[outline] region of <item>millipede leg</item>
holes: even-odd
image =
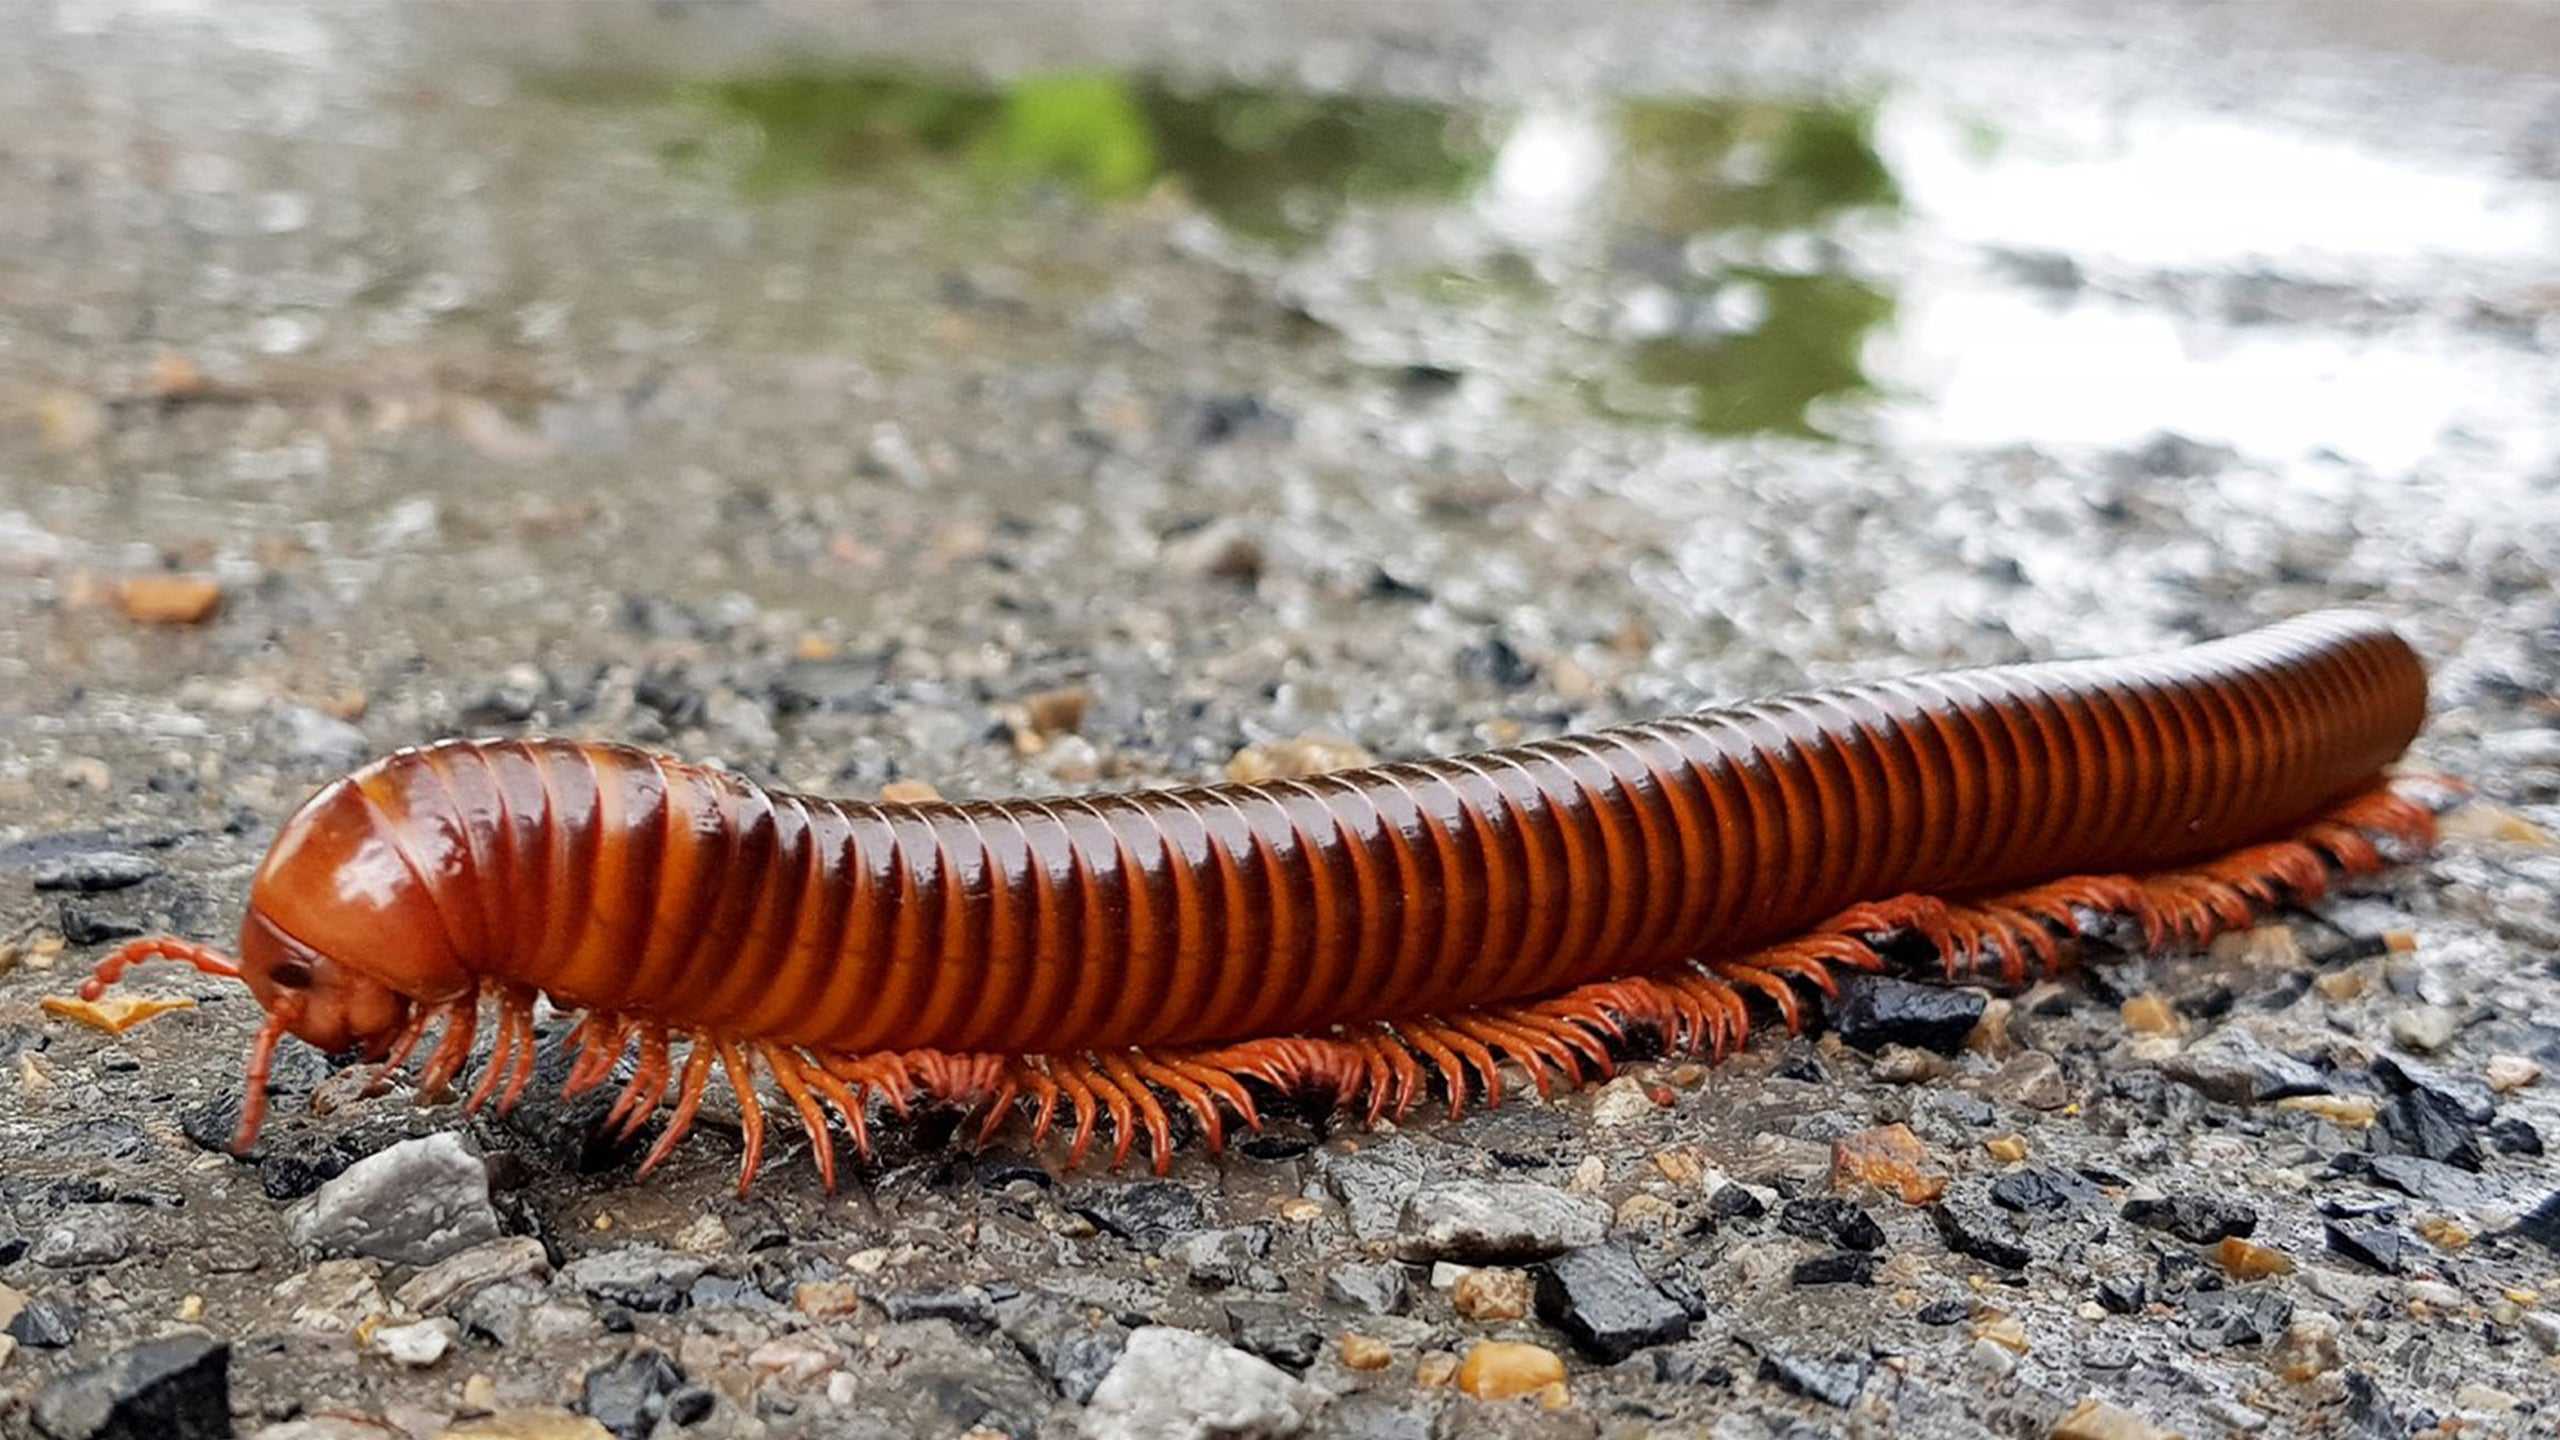
[[[379,1095],[387,1088],[390,1080],[408,1061],[435,1018],[442,1013],[440,1006],[417,1005],[387,1055],[378,1065],[362,1093],[368,1097]]]
[[[829,1071],[823,1061],[805,1064],[803,1068],[809,1083],[834,1106],[848,1128],[858,1155],[866,1161],[871,1158],[873,1150],[865,1109],[867,1086],[849,1086]]]
[[[170,937],[152,937],[128,942],[101,961],[79,991],[81,997],[94,1003],[133,966],[164,958],[189,964],[202,973],[226,979],[242,978],[237,963],[218,949]]]
[[[467,1063],[476,1036],[479,1008],[477,992],[458,997],[446,1006],[447,1023],[422,1073],[417,1091],[418,1104],[434,1104]]]
[[[1171,1147],[1169,1119],[1148,1085],[1138,1075],[1125,1056],[1115,1053],[1106,1053],[1098,1057],[1104,1074],[1119,1091],[1127,1097],[1138,1125],[1149,1138],[1152,1171],[1160,1177],[1168,1173],[1171,1165]],[[1124,1132],[1114,1159],[1115,1168],[1124,1160],[1129,1147],[1129,1136]],[[1115,1123],[1129,1123],[1115,1113]]]
[[[834,1151],[824,1114],[803,1081],[801,1064],[790,1052],[770,1042],[756,1042],[753,1048],[763,1061],[799,1117],[812,1146],[813,1154],[825,1190],[832,1195],[836,1189]]]
[[[677,1104],[664,1131],[644,1158],[636,1174],[643,1179],[662,1163],[692,1128],[706,1089],[713,1052],[710,1046],[698,1041],[692,1044],[683,1070]]]
[[[761,1164],[765,1135],[765,1121],[750,1062],[742,1060],[733,1041],[722,1039],[712,1043],[740,1106],[744,1148],[737,1192],[742,1198],[748,1193]]]
[[[271,1013],[254,1038],[247,1064],[240,1122],[231,1144],[231,1151],[236,1156],[246,1155],[254,1144],[267,1110],[267,1090],[271,1077],[274,1054],[283,1036],[298,1017],[299,1005],[288,1000]]]

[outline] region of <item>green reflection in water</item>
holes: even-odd
[[[762,141],[748,178],[760,186],[779,188],[874,177],[918,158],[962,159],[991,179],[1059,182],[1095,199],[1125,198],[1169,177],[1233,230],[1275,240],[1302,240],[1330,226],[1348,203],[1362,200],[1457,197],[1474,186],[1491,160],[1491,146],[1483,133],[1448,107],[1412,101],[1301,93],[1237,86],[1185,92],[1152,78],[1089,71],[1040,74],[997,86],[897,69],[860,68],[740,77],[698,87],[697,97],[754,125]]]
[[[1873,111],[1863,107],[1728,100],[1647,101],[1622,106],[1617,118],[1618,155],[1607,191],[1609,208],[1624,238],[1671,247],[1739,232],[1818,231],[1854,211],[1891,211],[1900,205],[1900,194],[1873,140]],[[1818,402],[1873,393],[1862,359],[1869,337],[1896,312],[1891,295],[1867,280],[1834,270],[1786,274],[1747,263],[1690,273],[1685,266],[1671,288],[1687,309],[1702,310],[1716,290],[1744,285],[1757,296],[1758,321],[1731,334],[1700,326],[1633,344],[1625,368],[1639,382],[1681,391],[1679,411],[1695,429],[1714,434],[1779,433],[1818,438],[1810,416]]]
[[[1856,279],[1835,274],[1781,275],[1739,268],[1725,273],[1730,281],[1755,286],[1765,304],[1764,319],[1746,332],[1709,339],[1674,336],[1637,342],[1629,366],[1638,381],[1683,390],[1682,413],[1697,430],[1714,434],[1780,433],[1819,439],[1809,414],[1818,401],[1873,393],[1860,356],[1868,334],[1894,314],[1890,296]]]

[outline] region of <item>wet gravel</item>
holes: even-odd
[[[479,6],[1,6],[0,247],[0,1034],[0,1435],[691,1436],[2545,1434],[2560,1416],[2560,861],[2560,268],[2560,43],[2526,10],[2418,33],[2393,6],[2053,8],[2037,30],[1950,48],[1937,9],[1666,7],[1575,27],[1509,6],[1198,13],[937,7],[882,31],[829,6],[533,6],[500,38]],[[258,1149],[230,1157],[247,995],[171,968],[136,989],[197,1002],[111,1039],[43,1011],[113,939],[163,929],[227,942],[261,847],[308,787],[388,747],[462,733],[634,739],[814,791],[1079,792],[1452,751],[1857,675],[2174,643],[2342,602],[2393,616],[2438,676],[2422,760],[2470,779],[2482,799],[2437,856],[2197,954],[2093,966],[2015,996],[1859,981],[1832,1029],[1703,1067],[1647,1060],[1595,1091],[1371,1132],[1283,1115],[1220,1161],[1187,1152],[1163,1180],[956,1140],[949,1114],[880,1124],[881,1154],[831,1197],[794,1141],[739,1200],[734,1108],[643,1184],[592,1096],[561,1103],[555,1020],[533,1100],[504,1122],[373,1096],[329,1057],[288,1052]]]

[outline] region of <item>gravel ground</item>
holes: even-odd
[[[2068,6],[1623,7],[1590,22],[1506,7],[1100,8],[11,4],[0,59],[0,1035],[0,1433],[54,1436],[1717,1435],[2549,1434],[2560,1420],[2560,1081],[2560,794],[2560,22],[2523,5]],[[836,794],[922,781],[955,798],[1200,780],[1243,766],[1441,753],[1857,675],[2174,643],[2336,603],[2388,613],[2436,666],[2436,715],[2418,751],[2484,797],[2437,857],[2201,955],[2097,964],[2019,997],[1876,991],[1820,1038],[1769,1036],[1718,1070],[1648,1062],[1595,1092],[1371,1135],[1282,1120],[1220,1163],[1188,1154],[1164,1181],[947,1144],[950,1116],[886,1126],[882,1156],[830,1197],[796,1145],[739,1201],[733,1112],[643,1185],[584,1102],[469,1123],[295,1053],[255,1156],[224,1155],[252,1008],[243,991],[165,971],[136,991],[198,1002],[112,1039],[42,1012],[115,937],[164,928],[227,941],[261,847],[308,787],[382,749],[456,733],[629,738]],[[1891,1184],[1842,1185],[1842,1156],[1901,1144]]]

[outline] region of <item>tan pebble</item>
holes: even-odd
[[[145,380],[145,388],[154,396],[170,399],[183,398],[201,393],[207,387],[207,379],[195,361],[182,353],[172,350],[164,350],[155,357]]]
[[[2304,959],[2298,935],[2290,926],[2270,923],[2216,937],[2209,948],[2209,955],[2218,962],[2290,971],[2301,969]]]
[[[1458,1357],[1446,1352],[1432,1352],[1419,1357],[1416,1363],[1415,1380],[1418,1387],[1437,1388],[1451,1383],[1459,1366]]]
[[[2449,839],[2482,840],[2540,848],[2560,848],[2560,841],[2516,813],[2482,801],[2473,801],[2454,810],[2439,820],[2439,835]]]
[[[205,1301],[201,1295],[192,1293],[183,1297],[177,1308],[176,1317],[180,1322],[192,1324],[202,1319],[205,1312]]]
[[[2077,1307],[2076,1312],[2080,1318],[2093,1322],[2103,1322],[2108,1313],[2104,1307],[2093,1301],[2082,1301]]]
[[[2320,1312],[2298,1313],[2269,1353],[2268,1363],[2282,1378],[2295,1383],[2305,1383],[2342,1366],[2343,1357],[2340,1344],[2341,1324],[2336,1317]]]
[[[1705,1067],[1694,1063],[1682,1063],[1672,1068],[1669,1073],[1669,1078],[1673,1084],[1683,1088],[1693,1088],[1704,1082],[1707,1071]]]
[[[2244,1280],[2291,1273],[2295,1267],[2290,1257],[2278,1250],[2235,1237],[2226,1237],[2218,1245],[2215,1254],[2216,1261],[2227,1273]]]
[[[2091,1395],[2058,1420],[2049,1434],[2050,1440],[2178,1440],[2177,1434],[2154,1425],[2132,1412]]]
[[[464,1410],[480,1412],[494,1411],[497,1407],[497,1392],[494,1378],[484,1373],[475,1373],[466,1379],[461,1392],[461,1403]]]
[[[1902,1084],[1922,1084],[1942,1078],[1950,1072],[1949,1062],[1934,1053],[1917,1047],[1900,1044],[1887,1044],[1879,1054],[1873,1070],[1876,1078],[1887,1083]]]
[[[847,1258],[847,1268],[860,1275],[875,1275],[882,1269],[890,1258],[890,1251],[885,1247],[872,1247],[854,1253]]]
[[[882,802],[894,804],[921,804],[939,802],[944,798],[935,787],[925,781],[910,779],[892,780],[882,786],[879,793]]]
[[[2491,1057],[2485,1068],[2485,1077],[2491,1089],[2500,1093],[2508,1093],[2533,1085],[2542,1075],[2542,1067],[2531,1058],[2510,1054],[2499,1054]]]
[[[2004,1163],[2016,1163],[2025,1160],[2029,1153],[2029,1147],[2023,1136],[2014,1133],[1988,1139],[1983,1142],[1985,1151],[1994,1159]]]
[[[2129,1029],[2138,1033],[2156,1035],[2176,1034],[2180,1027],[2176,1015],[2166,1000],[2157,994],[2146,993],[2129,998],[2120,1007],[2122,1023]]]
[[[64,389],[46,390],[37,396],[33,407],[42,444],[48,451],[65,452],[86,448],[105,432],[109,415],[104,404],[95,397],[83,392]]]
[[[2321,974],[2314,980],[2314,985],[2327,1000],[2342,1003],[2358,998],[2370,988],[2371,976],[2366,968],[2360,966]]]
[[[797,659],[807,662],[821,662],[833,659],[840,653],[840,648],[836,641],[821,631],[805,631],[797,639],[794,652]]]
[[[2527,1306],[2535,1305],[2540,1298],[2540,1291],[2525,1287],[2506,1287],[2501,1292],[2506,1299],[2518,1305]]]
[[[1495,1267],[1469,1269],[1459,1276],[1451,1290],[1452,1307],[1463,1316],[1483,1323],[1526,1319],[1533,1299],[1533,1284],[1529,1275],[1523,1271]]]
[[[1504,1399],[1535,1393],[1564,1380],[1565,1372],[1561,1357],[1545,1347],[1525,1342],[1482,1341],[1470,1348],[1454,1376],[1459,1389],[1480,1399]]]
[[[1965,1047],[1972,1053],[1996,1060],[2008,1058],[2015,1046],[2008,1029],[2015,1005],[2007,998],[1995,997],[1988,1001],[1981,1017],[1965,1039]]]
[[[1276,1207],[1275,1212],[1282,1220],[1295,1224],[1309,1224],[1321,1219],[1328,1213],[1328,1207],[1320,1201],[1301,1196],[1282,1200]]]
[[[794,1287],[793,1306],[806,1316],[821,1319],[839,1318],[859,1313],[861,1297],[855,1286],[842,1282],[818,1281],[800,1283]]]
[[[1550,1411],[1562,1410],[1570,1405],[1570,1393],[1565,1383],[1559,1379],[1540,1388],[1534,1395],[1541,1408]]]
[[[2287,1097],[2277,1102],[2279,1108],[2314,1114],[2332,1123],[2348,1128],[2362,1129],[2372,1126],[2378,1114],[2377,1101],[2367,1096],[2312,1095]]]
[[[687,1225],[676,1237],[674,1243],[676,1249],[691,1254],[714,1254],[726,1248],[732,1238],[725,1223],[717,1215],[703,1214]]]
[[[2018,1354],[2026,1354],[2031,1347],[2023,1324],[2013,1316],[1995,1313],[1978,1321],[1973,1329],[1973,1338],[1991,1342]]]
[[[2473,1239],[2472,1232],[2450,1218],[2439,1215],[2430,1215],[2417,1220],[2415,1228],[2420,1235],[2437,1248],[2452,1251],[2467,1247]]]
[[[1345,1332],[1338,1341],[1342,1363],[1348,1368],[1359,1371],[1372,1371],[1384,1368],[1392,1361],[1392,1349],[1385,1341],[1355,1333]]]
[[[1643,1083],[1635,1077],[1621,1075],[1602,1086],[1593,1097],[1591,1115],[1593,1124],[1604,1127],[1617,1127],[1640,1122],[1651,1117],[1657,1108]]]
[[[499,1411],[477,1419],[458,1422],[440,1433],[437,1440],[614,1440],[610,1431],[594,1419],[555,1409]]]
[[[149,575],[130,578],[118,586],[117,602],[128,618],[146,624],[186,625],[199,623],[211,617],[219,607],[224,593],[217,581],[203,576]]]
[[[1085,719],[1092,699],[1091,690],[1078,686],[1041,691],[1024,698],[1021,705],[1030,727],[1045,737],[1077,732]]]
[[[1583,1194],[1596,1194],[1605,1186],[1607,1171],[1605,1162],[1597,1155],[1587,1156],[1578,1163],[1566,1186],[1570,1192]]]
[[[1614,1219],[1616,1227],[1622,1229],[1667,1228],[1676,1215],[1675,1207],[1668,1201],[1656,1195],[1640,1192],[1630,1196],[1618,1206]]]
[[[0,1368],[5,1368],[14,1355],[19,1343],[15,1338],[4,1333],[0,1333]]]
[[[2400,954],[2413,953],[2418,947],[2418,938],[2412,930],[2394,930],[2384,934],[2383,938],[2386,949],[2391,953]]]
[[[1939,1198],[1948,1187],[1949,1177],[1929,1164],[1929,1151],[1907,1125],[1897,1123],[1854,1133],[1832,1142],[1829,1184],[1837,1192],[1872,1186],[1898,1194],[1907,1205],[1924,1205]]]
[[[1666,1179],[1678,1185],[1695,1186],[1702,1181],[1705,1171],[1704,1159],[1695,1148],[1679,1147],[1658,1152],[1651,1157],[1655,1168]]]
[[[1241,783],[1300,778],[1373,764],[1372,754],[1352,740],[1323,735],[1308,735],[1239,749],[1225,768],[1228,779]]]

